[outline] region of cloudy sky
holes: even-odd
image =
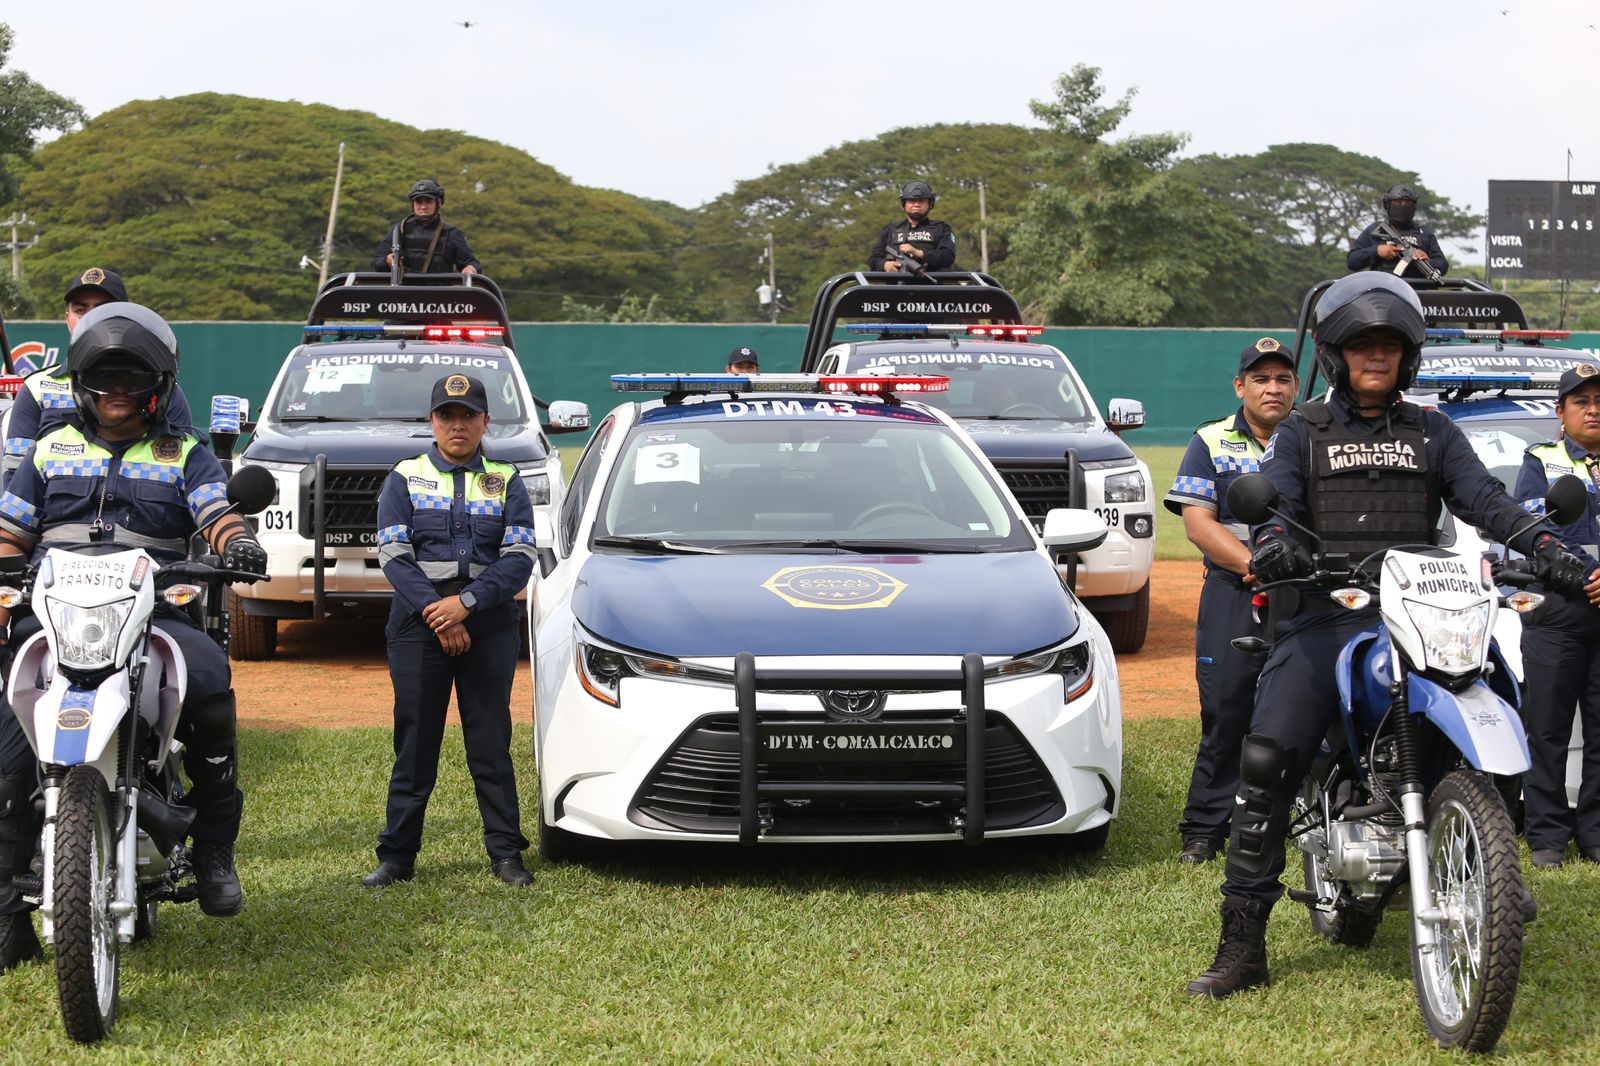
[[[217,91],[366,110],[414,125],[457,129],[520,147],[579,182],[697,206],[772,165],[798,161],[838,143],[930,122],[1031,122],[1027,101],[1048,96],[1055,77],[1080,62],[1100,66],[1112,92],[1138,87],[1128,131],[1179,130],[1192,136],[1188,151],[1241,154],[1292,141],[1327,142],[1411,169],[1456,203],[1484,209],[1488,179],[1561,179],[1571,150],[1574,179],[1600,180],[1600,3],[1595,0],[1354,0],[1042,2],[816,0],[777,5],[709,0],[510,3],[484,0],[237,4],[172,0],[80,11],[37,4],[1,15],[17,34],[11,64],[98,114],[134,99]]]

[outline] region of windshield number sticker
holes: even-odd
[[[637,453],[634,472],[634,485],[656,483],[680,483],[700,484],[700,458],[698,446],[688,443],[659,444],[640,447]]]
[[[1120,513],[1118,507],[1096,507],[1093,512],[1109,525],[1114,527],[1120,523]]]
[[[347,385],[365,386],[371,384],[374,368],[372,364],[355,364],[353,365],[336,365],[316,367],[308,372],[304,389],[305,394],[313,394],[336,391]]]

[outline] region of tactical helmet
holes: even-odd
[[[919,180],[906,183],[900,190],[900,201],[903,207],[907,200],[918,199],[926,199],[930,210],[937,201],[930,183]],[[927,217],[927,211],[912,217],[920,220]]]
[[[1342,350],[1344,345],[1359,334],[1377,328],[1391,330],[1401,337],[1403,349],[1396,389],[1403,392],[1414,383],[1420,363],[1421,346],[1426,337],[1426,326],[1422,304],[1413,288],[1390,273],[1379,271],[1360,271],[1339,279],[1324,292],[1316,305],[1312,329],[1318,366],[1336,390],[1348,394],[1348,371]]]
[[[424,178],[414,183],[409,192],[408,200],[415,200],[421,198],[428,198],[436,200],[442,205],[445,199],[445,193],[441,186],[434,180],[430,178]]]
[[[1382,199],[1382,204],[1386,216],[1391,223],[1402,226],[1409,226],[1414,219],[1417,197],[1413,188],[1405,184],[1396,184],[1389,189]],[[1395,201],[1409,201],[1408,205],[1396,207]]]
[[[140,387],[132,393],[153,425],[164,421],[174,386],[178,363],[178,343],[170,327],[158,314],[144,306],[126,302],[112,302],[95,308],[81,318],[70,342],[66,366],[72,378],[72,393],[81,417],[88,423],[99,424],[95,400],[106,391],[96,387],[96,368],[114,365],[148,371],[148,388]]]

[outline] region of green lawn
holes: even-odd
[[[1216,937],[1217,868],[1186,870],[1172,861],[1194,727],[1188,722],[1130,722],[1123,811],[1102,857],[1074,861],[1020,848],[675,850],[590,866],[534,867],[538,887],[520,895],[489,880],[457,728],[450,731],[417,882],[372,894],[358,887],[380,819],[390,744],[386,730],[245,732],[243,780],[249,793],[241,864],[249,899],[239,919],[205,919],[193,906],[164,908],[159,939],[125,955],[122,1019],[112,1046],[90,1052],[72,1046],[60,1032],[51,965],[30,965],[0,979],[0,1060],[38,1062],[283,1062],[746,1061],[903,1062],[1014,1061],[1253,1063],[1454,1061],[1429,1044],[1413,1004],[1403,917],[1392,914],[1369,951],[1338,950],[1313,937],[1300,907],[1282,904],[1269,929],[1277,987],[1220,1004],[1189,1001],[1180,987],[1209,961]],[[1591,1062],[1600,1016],[1600,868],[1579,866],[1534,877],[1542,917],[1531,929],[1517,1010],[1502,1046],[1506,1062]],[[525,768],[530,736],[519,729],[514,749]]]

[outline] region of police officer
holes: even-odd
[[[903,269],[900,263],[890,257],[890,249],[896,249],[916,260],[923,271],[939,271],[952,267],[956,257],[955,237],[951,228],[945,222],[929,219],[928,215],[937,200],[930,185],[923,181],[911,181],[900,189],[900,203],[906,217],[902,221],[891,222],[881,230],[869,255],[868,270],[897,272]]]
[[[741,346],[733,349],[729,354],[725,372],[733,374],[756,374],[760,372],[758,355],[753,349],[747,346]]]
[[[76,403],[74,420],[46,432],[33,447],[0,502],[0,555],[29,555],[38,547],[95,544],[145,548],[161,563],[185,557],[188,537],[227,508],[225,475],[217,459],[193,436],[171,426],[169,412],[178,357],[176,338],[161,317],[141,305],[113,301],[83,315],[67,353]],[[237,914],[244,902],[233,858],[244,798],[237,785],[236,706],[226,654],[186,613],[159,603],[156,618],[182,650],[189,676],[177,737],[185,744],[183,763],[192,785],[185,801],[196,808],[192,851],[202,911],[215,917]],[[40,952],[25,905],[9,883],[31,860],[38,827],[33,817],[36,763],[13,713],[0,707],[0,970]],[[242,518],[228,514],[203,534],[226,567],[265,574],[267,557]],[[40,628],[31,614],[10,627],[9,640],[17,644]],[[0,608],[0,628],[10,623],[9,613]]]
[[[1535,868],[1560,868],[1568,841],[1576,835],[1579,855],[1586,861],[1600,863],[1600,608],[1600,570],[1589,569],[1583,595],[1564,595],[1550,588],[1545,603],[1523,622],[1522,643],[1524,677],[1538,680],[1526,688],[1524,709],[1532,766],[1524,778],[1525,834]],[[1574,474],[1586,480],[1589,490],[1587,511],[1578,522],[1558,529],[1562,543],[1591,569],[1600,555],[1600,380],[1600,368],[1588,362],[1564,371],[1559,381],[1557,409],[1563,440],[1529,447],[1513,492],[1529,510],[1542,509],[1549,484],[1562,475]],[[1582,774],[1576,811],[1568,807],[1565,781],[1575,704],[1582,717],[1583,746]]]
[[[396,590],[387,630],[389,666],[395,694],[395,760],[390,782],[386,826],[375,849],[380,865],[361,882],[371,888],[412,879],[428,800],[434,786],[447,706],[454,685],[492,873],[510,886],[527,886],[533,882],[519,855],[529,844],[521,832],[515,776],[510,756],[510,694],[518,656],[519,622],[515,594],[527,584],[535,558],[531,501],[513,465],[487,459],[480,446],[489,420],[485,387],[478,378],[453,373],[434,384],[430,419],[436,444],[427,452],[398,464],[388,476],[378,505],[378,543],[383,572]]]
[[[421,179],[413,184],[409,193],[412,212],[398,224],[406,272],[437,273],[458,271],[465,274],[477,273],[482,269],[461,230],[442,221],[442,209],[446,193],[434,179]],[[384,270],[393,266],[393,228],[381,240],[374,258],[374,270]]]
[[[1187,537],[1205,556],[1205,572],[1196,624],[1196,676],[1201,708],[1201,735],[1180,830],[1182,845],[1179,862],[1203,865],[1222,851],[1238,786],[1240,748],[1253,708],[1256,680],[1264,660],[1233,648],[1232,638],[1263,634],[1252,603],[1249,573],[1248,529],[1227,508],[1227,488],[1238,475],[1256,471],[1271,434],[1293,407],[1297,381],[1290,353],[1274,338],[1264,337],[1243,348],[1233,386],[1242,406],[1231,416],[1198,426],[1179,467],[1175,481],[1164,502],[1167,508],[1182,517]]]
[[[1281,496],[1279,510],[1319,535],[1323,550],[1360,559],[1389,545],[1433,542],[1441,507],[1447,503],[1456,516],[1565,573],[1582,566],[1563,548],[1549,522],[1531,520],[1478,459],[1462,432],[1442,414],[1402,401],[1401,392],[1415,380],[1425,328],[1421,303],[1410,286],[1390,274],[1357,272],[1330,285],[1315,308],[1313,331],[1318,366],[1334,388],[1330,400],[1304,402],[1278,426],[1260,465]],[[1258,682],[1254,713],[1241,752],[1241,783],[1231,827],[1221,908],[1221,937],[1214,963],[1186,989],[1192,995],[1219,997],[1269,982],[1264,930],[1272,906],[1283,892],[1284,844],[1292,798],[1339,709],[1333,666],[1347,639],[1375,623],[1376,608],[1348,611],[1324,596],[1303,595],[1298,610],[1279,628]],[[1290,526],[1275,519],[1253,530],[1252,572],[1263,585],[1311,572],[1313,558]]]
[[[1433,233],[1415,224],[1414,218],[1417,202],[1416,192],[1409,185],[1397,184],[1389,189],[1382,200],[1385,218],[1368,226],[1357,238],[1347,256],[1347,268],[1352,271],[1383,270],[1395,272],[1401,258],[1426,260],[1440,274],[1447,273],[1449,265]],[[1408,262],[1401,275],[1411,277],[1423,277],[1423,270]],[[1417,246],[1411,249],[1392,240],[1394,235],[1416,239]],[[1386,224],[1393,234],[1387,234],[1380,232]]]
[[[4,458],[0,462],[0,489],[5,485],[41,432],[66,420],[75,407],[71,377],[64,362],[37,370],[26,378],[14,401],[6,427]],[[90,267],[72,280],[65,294],[65,320],[70,334],[84,314],[105,303],[128,301],[127,289],[119,275],[109,269]],[[192,414],[186,396],[175,383],[167,415],[174,428],[192,429]]]

